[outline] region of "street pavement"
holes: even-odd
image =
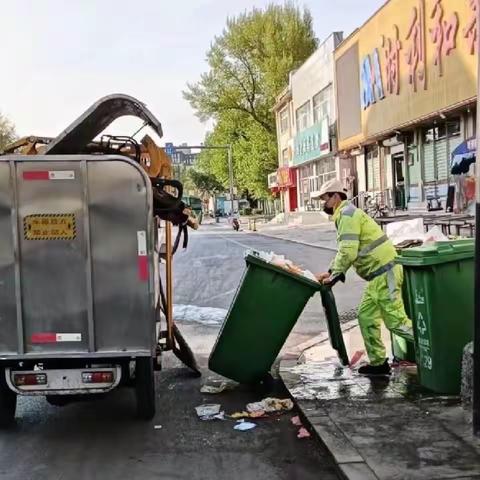
[[[315,480],[319,478],[333,480],[338,478],[331,457],[314,437],[302,439],[296,438],[298,427],[293,426],[289,419],[298,413],[294,411],[285,415],[256,421],[258,428],[246,432],[234,431],[234,420],[205,422],[197,418],[194,407],[206,403],[220,403],[227,413],[243,410],[248,402],[260,400],[267,392],[238,389],[217,395],[200,394],[200,387],[209,375],[206,371],[204,378],[193,378],[185,368],[171,368],[156,375],[157,401],[157,414],[151,422],[138,421],[133,416],[135,405],[133,391],[120,389],[99,399],[80,402],[61,407],[50,406],[43,398],[34,399],[25,397],[21,399],[16,426],[0,435],[0,480],[158,480],[201,480],[218,479],[245,480],[255,478],[265,480],[290,479]],[[289,396],[278,381],[269,395]]]
[[[78,402],[59,407],[49,405],[44,398],[23,397],[19,399],[16,425],[0,435],[0,480],[80,480],[155,479],[222,480],[271,479],[332,480],[338,478],[337,469],[330,454],[315,436],[297,439],[298,427],[291,424],[291,418],[299,413],[296,409],[281,416],[256,421],[258,428],[245,432],[233,430],[234,420],[207,422],[197,419],[194,407],[206,403],[220,403],[227,414],[245,409],[247,403],[258,401],[267,396],[288,397],[288,392],[279,380],[273,381],[273,390],[240,388],[217,395],[201,394],[200,389],[212,374],[206,370],[208,356],[219,331],[222,317],[231,302],[244,270],[243,252],[249,248],[274,251],[315,272],[326,269],[334,252],[241,232],[235,232],[224,224],[203,226],[200,231],[191,234],[188,249],[175,255],[175,302],[183,313],[179,327],[195,351],[204,375],[199,379],[191,376],[170,353],[165,355],[164,370],[156,374],[157,392],[157,414],[151,422],[141,422],[134,418],[135,405],[133,392],[128,389],[119,389],[98,399]],[[324,316],[319,299],[312,299],[287,342],[286,350],[306,344],[325,330]],[[361,283],[353,277],[349,286],[338,288],[338,304],[347,312],[359,301]],[[212,323],[197,313],[212,310],[219,318]]]

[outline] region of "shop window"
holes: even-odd
[[[323,174],[335,171],[335,158],[328,158],[317,162],[317,170],[318,174]]]
[[[305,178],[302,182],[302,186],[303,194],[308,194],[308,180],[306,179]]]
[[[447,123],[447,133],[448,137],[450,137],[457,136],[461,134],[461,126],[460,119],[457,119],[453,120],[449,120]]]
[[[413,145],[415,143],[414,132],[406,132],[404,135],[404,141],[407,146]]]
[[[424,144],[433,142],[435,138],[435,128],[427,128],[422,131],[423,138],[423,142]]]
[[[288,108],[289,107],[285,107],[279,114],[280,118],[280,130],[281,134],[283,134],[287,132],[289,128]]]
[[[289,152],[288,148],[282,150],[282,165],[284,166],[288,166],[289,164]]]
[[[438,124],[434,126],[423,129],[422,133],[423,135],[423,143],[427,144],[436,141],[461,135],[461,123],[459,118],[454,118]]]
[[[313,97],[313,122],[317,123],[321,121],[326,118],[327,120],[330,116],[330,104],[331,90],[331,86],[328,86]]]
[[[309,101],[308,101],[296,110],[296,120],[297,132],[301,132],[310,126],[311,106]]]

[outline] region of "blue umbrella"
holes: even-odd
[[[476,138],[470,138],[463,142],[458,146],[454,150],[452,153],[450,166],[451,170],[451,174],[456,175],[468,173],[470,165],[476,161]]]

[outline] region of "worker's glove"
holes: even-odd
[[[325,279],[323,281],[324,284],[329,286],[332,287],[339,281],[340,281],[345,284],[345,274],[343,273],[336,273]]]

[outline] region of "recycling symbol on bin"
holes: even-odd
[[[419,313],[418,316],[418,323],[417,328],[420,334],[423,336],[427,330],[427,327],[425,322],[421,313]]]

